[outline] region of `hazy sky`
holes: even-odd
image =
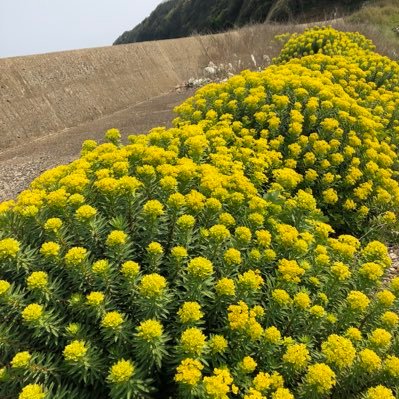
[[[90,47],[111,45],[116,38],[126,30],[129,30],[142,20],[147,17],[161,0],[0,0],[0,57],[5,57],[40,53]]]

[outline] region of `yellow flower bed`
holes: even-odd
[[[394,228],[399,202],[397,175],[398,94],[394,63],[373,53],[373,45],[361,35],[316,28],[289,39],[276,64],[261,72],[245,71],[224,83],[207,85],[176,109],[178,116],[172,129],[154,128],[148,135],[130,136],[128,145],[122,145],[116,128],[106,132],[107,143],[84,142],[80,159],[41,174],[16,200],[0,204],[0,312],[0,396],[29,399],[154,398],[270,398],[274,399],[363,398],[395,398],[399,381],[399,277],[384,286],[383,282],[391,263],[385,245],[375,239]]]

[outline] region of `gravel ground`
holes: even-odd
[[[145,133],[154,127],[162,125],[169,125],[174,117],[172,110],[174,106],[178,105],[188,97],[193,94],[193,90],[180,89],[135,105],[107,116],[49,136],[34,140],[19,146],[0,153],[0,201],[14,198],[18,193],[27,188],[30,182],[44,171],[55,166],[68,163],[79,157],[82,142],[87,139],[102,141],[105,131],[110,128],[116,128],[120,129],[124,137],[132,134]]]
[[[386,279],[388,281],[395,277],[399,276],[399,247],[395,246],[397,247],[390,247],[389,250],[389,255],[392,261],[392,265],[388,271]]]

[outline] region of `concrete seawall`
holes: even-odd
[[[29,140],[51,134],[112,113],[166,92],[190,78],[198,75],[210,60],[217,62],[225,62],[233,59],[250,58],[250,54],[267,54],[267,49],[271,36],[266,41],[259,40],[260,29],[242,29],[242,30],[219,34],[160,41],[51,53],[38,55],[0,59],[0,151],[16,146]]]

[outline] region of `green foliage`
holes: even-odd
[[[153,11],[151,15],[130,31],[125,31],[113,44],[122,44],[152,40],[157,40],[189,36],[194,33],[205,33],[216,32],[253,23],[260,23],[264,21],[276,2],[272,0],[172,0],[161,4]],[[334,10],[332,6],[340,6],[350,10],[361,4],[363,0],[350,1],[346,0],[335,0],[332,5],[330,1],[302,0],[284,1],[285,7],[274,10],[272,20],[283,20],[294,19],[309,12],[319,14],[324,18],[323,9],[327,7],[330,13]]]

